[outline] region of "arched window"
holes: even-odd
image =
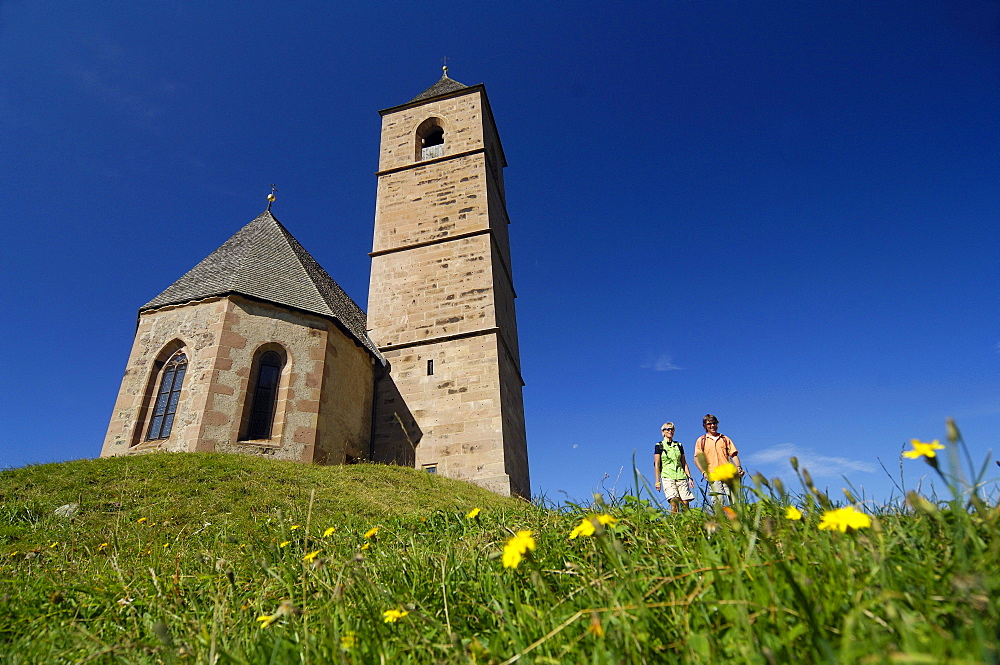
[[[271,436],[283,360],[280,354],[274,351],[266,351],[258,358],[253,388],[247,395],[253,397],[245,434],[241,439],[250,440],[269,439]]]
[[[417,144],[417,160],[425,160],[440,157],[444,155],[444,131],[440,118],[428,118],[419,125],[416,132]]]
[[[145,440],[155,440],[169,438],[176,413],[188,361],[183,351],[177,351],[168,359],[162,370],[160,383],[147,435]]]

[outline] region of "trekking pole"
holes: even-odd
[[[703,501],[703,506],[707,506],[710,505],[705,487],[707,486],[707,480],[702,483],[698,483],[698,488],[701,494]]]

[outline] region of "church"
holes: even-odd
[[[409,102],[380,111],[382,123],[367,315],[267,209],[139,310],[136,334],[102,450],[101,457],[161,451],[210,451],[260,455],[304,463],[347,464],[361,461],[405,465],[478,484],[501,494],[530,498],[526,435],[503,172],[506,162],[484,85],[467,86],[449,78],[446,66],[441,79]]]

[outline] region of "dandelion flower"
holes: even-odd
[[[261,615],[256,618],[256,621],[260,622],[260,628],[266,628],[276,621],[278,615]]]
[[[341,649],[347,651],[353,649],[356,645],[356,633],[353,631],[347,631],[341,638]]]
[[[308,562],[313,562],[321,551],[317,550],[307,554],[303,557],[303,561]]]
[[[292,541],[284,541],[279,544],[280,549],[281,548],[284,548],[288,546],[291,542]]]
[[[607,514],[600,514],[602,515],[589,516],[581,520],[580,524],[571,531],[569,538],[574,539],[580,536],[589,537],[594,535],[597,531],[598,526],[613,527],[617,524],[617,518]]]
[[[466,514],[466,519],[472,520],[478,518],[481,511],[479,507],[474,508]]]
[[[941,445],[937,439],[927,443],[922,442],[917,439],[911,439],[912,450],[904,452],[902,456],[912,459],[916,459],[920,457],[936,458],[936,450],[944,449],[946,447]]]
[[[711,470],[708,475],[708,479],[711,481],[725,481],[732,480],[737,474],[737,467],[731,463],[725,463]]]
[[[818,528],[822,530],[838,530],[844,534],[848,529],[855,530],[863,528],[867,528],[871,526],[871,518],[866,514],[857,510],[851,506],[847,506],[836,510],[826,511],[823,515]]]
[[[104,542],[98,547],[98,551],[102,551],[106,549],[110,545],[106,542]]]
[[[334,533],[336,529],[333,526],[329,527],[323,532],[322,536],[324,537],[328,537]]]
[[[146,522],[148,518],[146,517],[141,517],[135,522],[138,524],[142,524]]]
[[[364,538],[371,539],[375,537],[379,531],[379,527],[373,527],[364,534]]]
[[[589,537],[593,535],[596,529],[593,522],[588,518],[584,518],[571,532],[569,536],[570,539],[575,539],[580,536]]]
[[[384,623],[392,623],[396,622],[400,619],[408,615],[409,612],[405,610],[399,610],[391,609],[383,612]]]
[[[363,551],[367,550],[371,547],[371,543],[369,542],[365,542],[365,543],[361,545],[360,550]]]
[[[290,530],[294,530],[293,531],[298,529],[301,528],[301,525],[297,524],[293,524],[295,525],[291,525]]]
[[[58,546],[59,544],[57,540],[56,542],[52,542],[49,547],[50,548],[54,548]]]
[[[536,550],[536,544],[534,539],[530,530],[520,530],[515,536],[508,540],[503,553],[502,561],[505,568],[517,568],[520,563],[529,550]]]
[[[802,519],[803,515],[797,507],[793,506],[787,506],[785,513],[785,519],[797,521]]]

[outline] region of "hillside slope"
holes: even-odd
[[[118,523],[142,519],[159,524],[165,535],[177,535],[202,527],[205,522],[230,525],[234,530],[252,531],[256,523],[273,521],[280,510],[287,519],[305,524],[312,494],[312,520],[317,523],[365,523],[392,518],[427,516],[440,510],[464,513],[476,506],[516,512],[533,509],[523,501],[501,497],[477,486],[407,468],[379,465],[322,466],[304,465],[245,456],[203,453],[165,453],[38,465],[0,471],[0,552],[48,546],[54,541],[69,542],[82,546],[99,546]],[[53,511],[69,503],[80,506],[72,516],[60,517]]]
[[[409,469],[378,466],[318,467],[223,455],[176,454],[47,465],[0,471],[0,665],[28,663],[436,663],[620,665],[624,663],[996,663],[1000,616],[1000,509],[977,499],[971,506],[963,496],[936,504],[916,496],[908,510],[861,513],[854,506],[837,510],[821,491],[793,496],[758,479],[748,503],[737,497],[734,506],[669,515],[637,497],[554,511]],[[80,504],[63,516],[57,507]]]

